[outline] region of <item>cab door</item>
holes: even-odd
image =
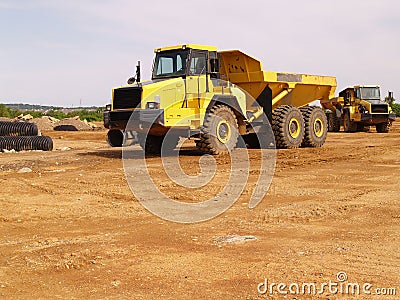
[[[201,108],[202,104],[201,99],[204,99],[207,87],[206,83],[208,68],[207,51],[196,50],[192,50],[188,67],[186,81],[186,107],[191,108]]]

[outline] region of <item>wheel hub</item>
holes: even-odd
[[[323,134],[324,130],[324,126],[322,120],[319,118],[317,118],[314,122],[314,132],[317,137],[321,137]]]
[[[299,121],[296,118],[292,118],[289,123],[289,133],[291,137],[295,139],[299,137],[301,131],[300,129],[300,125]]]
[[[221,120],[218,125],[217,128],[217,136],[218,140],[222,143],[224,143],[228,142],[231,136],[231,131],[230,124],[225,120]]]

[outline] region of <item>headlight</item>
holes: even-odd
[[[365,110],[365,113],[368,114],[370,112],[367,110]]]
[[[146,104],[146,108],[149,109],[159,109],[160,105],[159,103],[153,102],[147,102]]]
[[[106,105],[105,110],[107,111],[111,111],[111,104],[107,104],[109,105]]]

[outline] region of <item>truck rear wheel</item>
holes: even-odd
[[[276,144],[277,148],[287,149],[296,148],[300,147],[304,137],[305,129],[303,117],[301,112],[298,108],[288,105],[284,105],[277,108],[273,111],[272,120],[272,126],[275,137]]]
[[[196,145],[201,152],[215,155],[218,154],[229,152],[236,146],[238,138],[238,132],[237,119],[233,111],[228,106],[222,105],[217,105],[212,107],[205,117],[200,136],[200,140],[196,142]]]
[[[144,134],[138,134],[139,143],[142,148],[144,150],[146,154],[161,154],[161,150],[163,146],[165,152],[167,153],[173,151],[174,149],[177,145],[179,141],[179,136],[171,135],[163,136],[157,136],[148,134],[146,137]]]
[[[328,126],[328,131],[331,132],[339,132],[340,130],[340,119],[337,115],[336,112],[332,112],[327,114]]]
[[[387,122],[378,124],[374,125],[376,126],[376,131],[379,133],[387,133],[389,132],[390,124]]]
[[[302,144],[303,147],[320,147],[324,144],[327,137],[327,119],[325,114],[323,110],[318,107],[313,107],[307,106],[300,109],[303,116],[305,127],[305,133],[304,138]]]
[[[115,147],[121,147],[123,143],[123,134],[121,130],[117,129],[111,129],[113,130],[109,130],[107,134],[107,142],[110,146]]]
[[[357,125],[356,123],[351,121],[350,118],[349,112],[347,110],[344,115],[344,131],[347,132],[356,132],[357,130]]]

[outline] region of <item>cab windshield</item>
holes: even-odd
[[[355,95],[359,98],[365,100],[380,100],[380,91],[379,87],[362,87],[358,89],[357,88],[358,95]]]
[[[160,52],[156,54],[156,55],[152,77],[154,79],[168,77],[178,77],[186,74],[186,63],[188,55],[188,50],[173,50],[171,51]]]

